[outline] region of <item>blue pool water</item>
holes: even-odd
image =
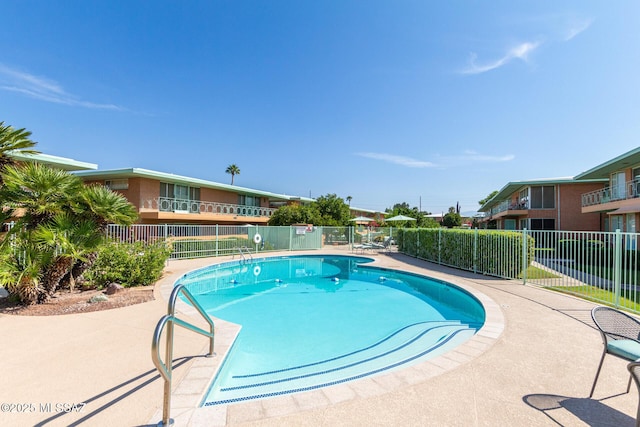
[[[480,303],[468,293],[450,284],[410,273],[367,266],[370,258],[338,256],[292,256],[260,259],[254,262],[221,264],[192,272],[181,279],[210,315],[242,325],[240,333],[212,386],[204,405],[211,405],[302,391],[339,383],[386,371],[437,356],[469,339],[484,324],[484,311]]]

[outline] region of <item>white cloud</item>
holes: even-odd
[[[363,152],[364,153],[355,153],[359,156],[387,162],[413,168],[428,168],[437,166],[434,163],[426,161],[419,160],[407,157],[389,154],[385,153]]]
[[[56,82],[47,78],[37,76],[11,68],[5,65],[0,63],[0,90],[10,91],[23,94],[27,96],[49,102],[73,106],[96,109],[102,109],[124,111],[125,109],[113,104],[104,104],[85,101],[81,100],[65,91],[63,87]]]
[[[588,19],[590,20],[585,20],[580,22],[574,23],[566,32],[564,39],[564,41],[568,41],[572,39],[590,27],[594,20]]]
[[[511,154],[500,156],[493,156],[480,154],[474,151],[467,150],[461,158],[467,160],[482,162],[505,162],[510,161],[515,159],[515,156]]]
[[[369,152],[354,153],[357,155],[363,157],[412,168],[449,168],[459,166],[463,164],[467,165],[471,163],[495,163],[511,161],[515,159],[515,155],[509,154],[498,156],[482,154],[472,150],[468,150],[459,155],[447,156],[440,156],[438,163],[385,153]]]
[[[471,54],[468,67],[460,72],[463,74],[478,74],[493,70],[505,65],[512,61],[514,59],[520,59],[526,62],[530,53],[540,46],[540,42],[526,42],[514,47],[508,51],[500,58],[491,62],[483,64],[479,64],[476,62],[477,54],[473,53]]]

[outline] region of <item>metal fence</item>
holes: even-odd
[[[499,231],[471,230],[464,232],[457,230],[437,229],[431,238],[417,234],[414,242],[401,242],[400,251],[408,255],[433,262],[479,273],[519,280],[525,283],[563,292],[640,313],[640,297],[638,290],[640,267],[640,254],[638,250],[638,234],[619,232],[537,231]],[[518,247],[508,240],[518,234]],[[443,243],[453,241],[455,245]]]
[[[640,262],[637,244],[638,235],[634,233],[623,233],[619,231],[607,233],[601,232],[537,231],[531,233],[536,243],[532,272],[526,277],[526,282],[574,294],[592,300],[606,303],[640,313],[640,299],[637,291]]]
[[[640,258],[637,233],[607,232],[464,230],[438,229],[428,238],[423,235],[410,244],[403,240],[397,228],[294,226],[289,227],[200,225],[135,225],[128,227],[112,225],[108,227],[108,236],[116,240],[132,242],[141,240],[148,242],[165,241],[172,246],[171,258],[178,259],[231,255],[239,254],[239,249],[252,254],[280,251],[316,250],[324,248],[353,251],[355,245],[372,242],[380,242],[390,237],[401,240],[399,250],[410,256],[478,273],[519,280],[526,283],[568,293],[640,313],[640,298],[637,291],[640,269]],[[514,233],[518,237],[514,245]]]
[[[273,227],[269,226],[181,225],[136,225],[128,226],[109,225],[107,232],[108,237],[115,240],[126,242],[143,241],[149,243],[165,240],[172,248],[171,259],[180,259],[232,255],[239,254],[240,250],[253,254],[262,252],[312,250],[329,246],[339,249],[351,249],[356,233],[353,227],[321,227],[309,226]]]

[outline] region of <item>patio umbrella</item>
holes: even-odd
[[[390,222],[397,221],[416,221],[416,219],[414,218],[402,215],[398,215],[390,218],[385,218],[385,220],[383,221],[387,222],[392,221]]]
[[[374,221],[374,220],[375,219],[362,216],[360,216],[350,219],[350,221],[353,221],[357,223],[366,223]]]

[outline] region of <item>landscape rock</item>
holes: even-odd
[[[115,283],[110,283],[106,288],[105,292],[104,293],[108,295],[112,295],[122,291],[125,289],[120,284],[113,282]]]

